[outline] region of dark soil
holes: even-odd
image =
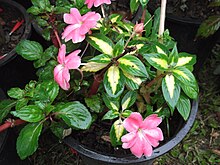
[[[9,34],[10,32],[18,21],[24,20],[22,13],[13,6],[9,6],[9,5],[3,2],[1,2],[0,5],[0,9],[2,9],[0,12],[0,24],[2,25],[2,29],[5,37],[5,43],[3,43],[0,47],[0,59],[1,61],[1,56],[3,56],[9,52],[16,47],[16,46],[20,40],[19,40],[23,34],[25,28],[24,23],[14,32],[10,35]]]
[[[178,16],[183,19],[185,18],[189,18],[199,20],[201,21],[205,19],[209,16],[211,15],[220,14],[220,8],[216,7],[211,7],[207,6],[214,0],[168,0],[167,3],[167,14],[171,14],[177,16]],[[160,6],[160,0],[155,0],[157,1],[149,1],[149,6],[154,9]]]

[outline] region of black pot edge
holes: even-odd
[[[154,149],[153,153],[151,157],[144,157],[144,156],[138,159],[134,156],[133,155],[129,157],[119,158],[111,156],[103,155],[90,150],[83,146],[72,137],[70,136],[66,138],[63,140],[65,144],[66,144],[70,147],[74,148],[74,150],[87,157],[101,161],[108,163],[124,164],[139,163],[146,161],[151,161],[156,158],[163,155],[164,154],[169,151],[182,141],[182,140],[187,134],[191,128],[195,120],[198,109],[198,100],[193,100],[192,105],[191,112],[189,118],[181,130],[177,133],[175,137],[174,137],[169,141],[163,145],[155,149]]]
[[[20,40],[23,40],[29,38],[31,34],[31,24],[29,16],[24,7],[18,3],[12,0],[0,0],[0,2],[2,2],[10,4],[15,7],[23,14],[25,20],[24,24],[25,22],[25,30]],[[9,52],[9,53],[4,56],[6,57],[2,57],[4,58],[0,60],[0,67],[4,65],[11,60],[16,57],[16,52],[15,47],[14,49]]]

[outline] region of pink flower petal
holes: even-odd
[[[143,130],[144,133],[146,137],[153,147],[155,147],[159,145],[159,141],[162,141],[163,139],[163,134],[161,129],[159,128],[156,128],[148,130]]]
[[[71,32],[72,32],[81,26],[80,24],[73,24],[75,25],[70,25],[65,28],[63,33],[62,34],[62,39],[66,38],[65,39],[66,42],[70,40],[71,39],[73,39],[71,37],[67,38],[69,35],[70,37]]]
[[[135,144],[130,148],[130,150],[132,153],[133,154],[137,157],[140,158],[143,154],[143,139],[141,139],[137,137]]]
[[[105,3],[106,4],[111,4],[111,1],[109,0],[95,0],[94,5],[96,7],[97,7]]]
[[[75,50],[75,51],[71,53],[67,56],[66,57],[65,64],[67,68],[68,66],[68,69],[77,69],[81,64],[81,58],[77,55],[82,51],[80,50]]]
[[[70,9],[70,14],[64,14],[63,19],[64,17],[64,22],[68,24],[77,24],[81,22],[81,16],[78,10],[79,9],[73,8]]]
[[[143,149],[144,155],[149,157],[150,156],[152,155],[153,151],[153,149],[151,145],[147,142],[145,143],[143,143]]]
[[[129,117],[124,120],[123,125],[128,132],[138,131],[139,128],[142,123],[142,119],[143,121],[141,114],[136,112],[133,112]]]
[[[63,67],[64,66],[60,64],[58,65],[54,68],[54,78],[56,82],[57,82],[62,89],[67,90],[70,88],[70,84],[69,83],[70,77],[69,70],[67,68]]]
[[[95,0],[86,0],[85,3],[86,5],[87,3],[87,7],[90,9],[92,7]]]
[[[66,51],[66,45],[64,44],[63,43],[59,49],[58,56],[58,61],[60,64],[64,64]]]
[[[155,128],[162,122],[162,118],[158,117],[157,114],[153,114],[149,116],[144,120],[142,126],[141,124],[141,128],[145,129],[146,127],[148,129]]]

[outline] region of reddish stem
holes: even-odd
[[[10,120],[5,121],[5,123],[1,125],[0,126],[0,132],[4,131],[5,130],[10,127],[14,127],[15,126],[20,125],[26,122],[27,121],[24,121],[20,119],[13,120],[9,119]]]
[[[94,80],[92,85],[89,91],[88,95],[91,96],[97,93],[99,86],[102,81],[103,78],[103,74],[99,74],[94,76]]]

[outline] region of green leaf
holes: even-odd
[[[85,98],[85,102],[87,106],[91,109],[91,111],[98,113],[102,112],[103,110],[102,102],[101,98],[96,95],[93,95],[93,96]]]
[[[177,80],[178,79],[181,82],[180,85],[183,90],[187,96],[188,96],[192,99],[196,99],[198,97],[198,93],[199,91],[197,82],[194,76],[187,68],[182,67],[178,67],[173,70],[173,74]]]
[[[42,130],[43,124],[44,123],[29,123],[22,129],[17,139],[16,148],[17,148],[17,152],[19,156],[22,160],[26,158],[34,153],[38,147],[38,140]]]
[[[27,9],[27,12],[33,15],[37,15],[41,13],[40,9],[36,6],[31,6],[31,7]]]
[[[172,67],[176,66],[178,59],[179,55],[178,57],[178,53],[177,46],[175,45],[172,50],[170,54],[169,55],[168,62],[170,66],[171,67]]]
[[[139,0],[130,0],[130,7],[131,13],[135,13],[136,12],[138,8],[140,3],[139,4]]]
[[[37,17],[36,19],[37,23],[40,27],[47,26],[49,26],[48,22],[47,21],[47,20],[40,18],[42,17]]]
[[[171,73],[170,75],[166,75],[163,79],[162,84],[162,89],[163,95],[168,104],[173,108],[175,107],[177,103],[180,96],[180,87],[177,83],[174,76]]]
[[[15,106],[16,102],[17,101],[9,100],[4,100],[0,101],[0,123],[2,123],[2,120],[7,116],[11,109],[11,108]]]
[[[105,104],[110,110],[118,111],[119,109],[119,105],[120,107],[119,103],[119,99],[117,98],[110,97],[108,94],[104,93],[103,93],[102,97]]]
[[[103,116],[102,120],[111,120],[116,118],[119,117],[119,112],[114,110],[110,110]]]
[[[26,98],[22,98],[18,100],[17,101],[15,109],[17,110],[21,110],[20,109],[28,104],[29,100]]]
[[[63,105],[57,106],[57,107],[54,111],[58,112],[57,113],[57,116],[62,118],[66,124],[70,126],[71,127],[79,129],[87,129],[90,125],[92,121],[92,119],[91,115],[88,110],[84,105],[77,101],[72,102],[68,103],[67,103]]]
[[[87,37],[87,41],[96,49],[104,54],[111,55],[112,57],[113,53],[113,43],[109,38],[102,34],[94,34],[92,35]]]
[[[45,100],[43,101],[48,102],[52,103],[55,99],[57,96],[59,92],[59,87],[57,83],[53,80],[49,81],[45,81],[40,84],[39,83],[36,87],[34,98],[38,100]]]
[[[150,53],[152,54],[144,54],[143,57],[155,68],[159,70],[164,71],[168,70],[169,65],[168,62],[168,57],[166,55],[162,54],[154,53]]]
[[[54,135],[58,137],[59,139],[63,139],[67,136],[71,134],[72,130],[71,128],[67,128],[66,130],[66,125],[64,123],[60,122],[52,122],[50,128]]]
[[[116,57],[121,54],[122,54],[122,53],[124,50],[124,39],[120,39],[116,44],[113,51],[113,56]]]
[[[151,36],[151,38],[156,40],[157,38],[158,31],[159,27],[160,19],[160,7],[156,9],[154,13],[154,18],[152,31]]]
[[[182,95],[180,95],[180,97],[177,103],[176,107],[178,111],[181,115],[185,121],[187,120],[190,114],[191,106],[190,100],[186,97]]]
[[[106,54],[102,54],[98,55],[90,59],[89,62],[103,63],[107,64],[111,62],[111,56],[110,56]]]
[[[122,144],[121,139],[122,135],[126,132],[125,131],[123,124],[124,123],[120,120],[122,119],[117,119],[119,120],[116,120],[112,126],[110,131],[110,135],[111,143],[113,146],[114,147],[118,145],[121,145]]]
[[[122,112],[121,115],[126,118],[130,116],[130,114],[134,111],[128,110],[126,110]]]
[[[44,116],[43,112],[38,106],[34,105],[27,105],[29,106],[25,106],[20,109],[16,111],[12,111],[11,114],[17,117],[18,117],[23,120],[29,122],[38,122],[42,120],[43,118],[44,120]]]
[[[107,71],[104,76],[104,81],[103,81],[105,89],[107,93],[110,97],[117,97],[123,92],[124,88],[124,79],[121,72],[117,66],[111,66]]]
[[[123,70],[123,72],[125,72],[134,76],[143,77],[147,77],[145,78],[149,77],[149,76],[146,69],[144,65],[137,57],[130,55],[126,55],[118,59],[119,64],[119,68]]]
[[[43,52],[43,48],[38,42],[26,40],[21,40],[23,41],[20,41],[18,45],[16,47],[16,52],[24,58],[24,59],[32,61],[32,60],[36,60],[40,58]]]
[[[146,6],[149,0],[139,0],[143,8]]]
[[[46,10],[47,7],[50,7],[50,1],[48,0],[31,0],[31,1],[33,5],[38,7],[43,10]]]
[[[153,22],[153,20],[150,20],[152,16],[151,15],[146,9],[145,20],[144,24],[146,24],[144,28],[145,30],[145,36],[148,37],[149,37],[149,36],[151,33]]]
[[[137,98],[137,92],[135,91],[128,91],[124,96],[121,103],[122,107],[122,110],[128,109],[129,108],[134,104]]]
[[[218,15],[212,15],[214,16],[210,16],[204,21],[203,21],[201,25],[200,25],[196,35],[196,37],[203,37],[205,38],[213,34],[219,29],[220,25],[220,16]]]
[[[25,92],[21,89],[17,87],[16,88],[12,88],[6,93],[12,98],[17,99],[21,99],[24,95]]]

